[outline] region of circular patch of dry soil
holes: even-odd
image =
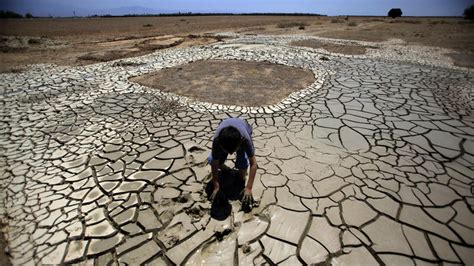
[[[312,71],[287,66],[263,62],[253,62],[232,60],[228,61],[216,60],[194,62],[176,67],[169,68],[129,79],[139,84],[184,96],[197,100],[227,105],[250,106],[258,106],[276,104],[293,92],[306,88],[316,80]]]

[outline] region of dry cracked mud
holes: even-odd
[[[472,104],[473,73],[468,70],[431,65],[421,62],[398,61],[368,56],[347,56],[325,53],[309,48],[294,47],[289,43],[307,38],[299,36],[258,36],[242,36],[217,44],[165,50],[135,58],[80,67],[36,66],[23,73],[1,75],[0,122],[0,214],[12,264],[53,264],[82,262],[86,264],[239,264],[243,265],[268,263],[303,264],[320,263],[374,265],[385,263],[395,265],[452,263],[467,264],[472,263],[474,251],[474,123]],[[150,88],[132,82],[128,79],[199,60],[239,60],[271,63],[304,69],[313,72],[315,81],[306,88],[293,93],[278,103],[259,107],[246,107],[203,102]],[[204,186],[209,177],[209,168],[206,163],[213,132],[221,120],[231,116],[243,117],[252,125],[259,169],[253,192],[260,205],[247,214],[239,211],[239,202],[232,202],[233,212],[227,220],[220,222],[209,218],[210,205],[204,194]]]

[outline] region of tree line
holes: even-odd
[[[89,17],[151,17],[158,16],[162,17],[183,16],[326,16],[326,15],[311,13],[201,13],[185,12],[183,13],[179,12],[177,13],[172,13],[150,14],[136,14],[114,15],[107,14],[103,15],[94,15]]]
[[[178,12],[179,13],[155,14],[136,14],[114,15],[106,14],[102,15],[98,15],[86,16],[89,17],[102,17],[106,18],[111,17],[157,17],[188,16],[327,16],[325,15],[310,13],[198,13],[188,12],[184,13]],[[0,10],[0,18],[33,18],[34,16],[30,13],[26,13],[24,16],[20,14],[16,13],[12,11],[6,11]],[[465,9],[463,15],[465,19],[474,20],[474,5]],[[400,8],[391,8],[388,13],[387,16],[394,18],[402,16],[402,12]]]
[[[98,14],[86,16],[84,17],[101,17],[105,18],[112,17],[161,17],[184,16],[325,16],[325,15],[310,13],[197,13],[189,12],[183,13],[180,12],[176,13],[171,13],[149,14],[132,14],[116,15],[106,14],[96,15]],[[0,10],[0,18],[33,18],[34,16],[30,13],[26,13],[25,16],[19,14],[12,11],[6,11]]]
[[[0,10],[0,18],[24,18],[22,17],[29,18],[33,18],[33,15],[30,13],[26,13],[24,17],[23,15],[13,12],[14,11],[6,11]]]

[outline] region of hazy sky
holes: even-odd
[[[474,0],[0,0],[0,10],[11,10],[22,14],[29,12],[38,16],[72,16],[74,13],[79,16],[84,16],[96,14],[110,14],[117,15],[135,13],[153,13],[198,12],[251,13],[256,12],[314,13],[330,15],[386,15],[388,10],[393,7],[398,7],[402,9],[403,15],[412,16],[461,16],[465,8],[474,4]]]

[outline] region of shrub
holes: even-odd
[[[25,71],[25,69],[16,67],[12,68],[11,68],[6,71],[6,73],[21,73]]]
[[[388,15],[388,16],[393,18],[400,17],[401,17],[403,13],[402,12],[400,8],[393,8],[389,10]]]
[[[358,24],[356,22],[352,21],[353,22],[349,22],[348,25],[349,26],[357,26]]]
[[[342,20],[333,18],[332,20],[331,18],[331,23],[342,23],[343,21]]]
[[[144,24],[143,27],[151,27],[154,25],[150,24]]]
[[[5,45],[1,45],[0,48],[0,52],[5,53],[11,53],[22,52],[26,50],[26,47],[14,47]]]
[[[471,7],[465,9],[464,12],[464,17],[465,19],[474,20],[474,4],[473,6],[469,6]]]
[[[404,23],[413,24],[422,24],[422,21],[418,20],[407,20],[405,21],[404,22]]]
[[[368,22],[385,22],[383,21],[385,20],[381,19],[375,18],[377,19],[373,19],[365,20]]]
[[[162,115],[168,113],[176,112],[180,107],[180,104],[178,100],[161,96],[155,96],[154,98],[149,104],[148,108],[152,115],[157,116]]]
[[[428,24],[434,25],[441,24],[448,24],[449,22],[443,20],[440,20],[436,21],[432,21]]]
[[[304,30],[305,28],[305,26],[301,26],[300,25],[299,30]]]
[[[23,16],[14,12],[10,11],[0,11],[0,18],[22,18]]]
[[[111,66],[116,67],[121,67],[136,66],[140,66],[145,64],[140,62],[123,61],[118,61],[116,62]]]
[[[28,44],[40,44],[41,42],[41,40],[39,39],[32,38],[28,40]]]
[[[90,54],[87,54],[77,57],[77,59],[82,60],[88,61],[91,60],[98,60],[98,58],[97,57]]]
[[[402,23],[409,24],[422,24],[422,21],[418,20],[413,20],[409,19],[411,20],[392,20],[388,22],[392,24],[394,23],[398,23],[398,24]]]
[[[299,22],[282,22],[277,25],[278,28],[283,28],[300,27],[304,27],[309,25],[307,23]]]
[[[25,18],[33,18],[33,15],[30,13],[26,13],[25,16]]]

